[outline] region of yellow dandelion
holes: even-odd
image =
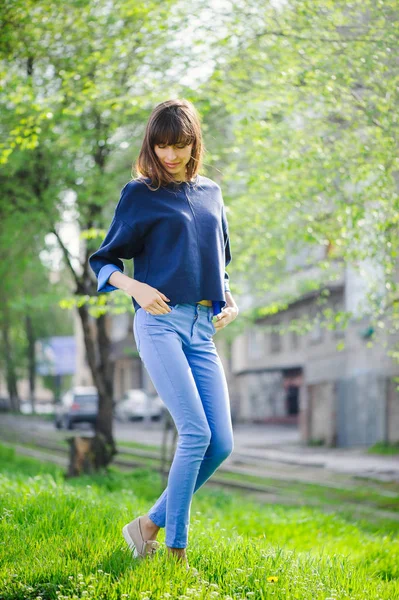
[[[271,577],[267,577],[267,581],[273,583],[278,582],[278,577],[276,576],[269,576]]]

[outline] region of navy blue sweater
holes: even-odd
[[[89,257],[89,263],[98,280],[98,292],[108,292],[119,289],[107,282],[111,273],[117,270],[124,272],[124,265],[121,259],[134,259],[134,279],[155,287],[170,299],[168,305],[197,302],[204,299],[212,300],[214,314],[218,314],[226,304],[225,292],[229,290],[229,276],[225,270],[231,259],[230,241],[224,204],[220,186],[212,180],[202,175],[197,175],[194,181],[167,184],[156,191],[150,191],[143,182],[137,179],[128,182],[123,188],[108,231],[99,249]],[[140,306],[132,296],[133,305],[136,311]]]

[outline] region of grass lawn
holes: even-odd
[[[399,442],[393,443],[379,442],[368,448],[368,453],[373,454],[390,455],[399,454]]]
[[[15,455],[13,450],[0,445],[0,599],[66,599],[119,600],[125,598],[145,600],[207,598],[235,599],[328,600],[399,600],[399,522],[384,519],[360,520],[339,504],[327,513],[316,507],[261,504],[244,493],[219,490],[205,486],[195,494],[192,502],[188,554],[189,563],[199,571],[199,576],[185,573],[184,568],[167,561],[164,544],[165,530],[161,530],[158,539],[162,544],[153,561],[134,562],[121,535],[122,526],[137,515],[145,513],[161,492],[159,474],[140,468],[130,474],[122,473],[113,467],[108,476],[89,476],[64,481],[63,470],[54,465]]]

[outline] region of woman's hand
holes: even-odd
[[[130,295],[134,297],[138,304],[147,312],[154,315],[165,314],[171,312],[171,309],[166,302],[171,300],[167,296],[155,288],[145,283],[135,280],[134,289],[127,290]]]
[[[217,331],[225,327],[237,317],[239,310],[237,306],[225,306],[222,310],[222,312],[214,316],[212,320],[215,327]]]

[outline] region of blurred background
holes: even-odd
[[[398,254],[398,102],[399,96],[398,7],[395,1],[315,2],[238,0],[145,2],[122,0],[57,3],[13,0],[1,6],[0,175],[0,400],[2,418],[35,415],[53,427],[71,429],[88,423],[112,437],[114,424],[129,437],[129,422],[143,418],[147,427],[160,431],[166,414],[134,345],[132,299],[121,291],[98,295],[88,258],[99,246],[111,220],[122,187],[131,178],[148,117],[155,104],[170,98],[188,98],[201,114],[206,152],[203,173],[222,187],[229,222],[232,256],[229,272],[232,293],[240,311],[238,318],[214,337],[228,380],[234,426],[244,441],[286,448],[372,448],[389,453],[399,451]],[[125,272],[134,277],[134,261],[125,261]]]

